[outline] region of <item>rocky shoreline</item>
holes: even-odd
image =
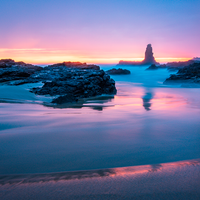
[[[108,70],[105,72],[111,75],[122,75],[131,74],[131,72],[129,70],[120,68],[117,69],[115,68]]]
[[[177,74],[173,74],[168,78],[164,81],[164,84],[166,84],[174,82],[183,82],[183,81],[185,82],[197,84],[200,84],[200,63],[194,63],[188,66],[186,66],[178,70]]]
[[[59,104],[71,102],[75,102],[82,98],[92,97],[104,94],[116,94],[117,91],[115,85],[115,81],[107,74],[102,70],[100,70],[100,67],[95,65],[87,65],[86,63],[74,62],[65,62],[47,66],[43,68],[41,67],[28,64],[21,62],[16,62],[10,59],[0,60],[0,82],[9,85],[20,85],[28,83],[33,83],[42,82],[44,85],[41,87],[33,88],[29,91],[39,95],[49,95],[54,98],[52,102],[53,103]]]

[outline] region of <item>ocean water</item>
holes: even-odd
[[[52,107],[50,103],[51,97],[40,97],[28,92],[28,89],[33,85],[15,86],[0,86],[0,174],[17,174],[42,173],[83,170],[111,168],[142,165],[149,165],[200,158],[200,88],[184,88],[179,85],[164,85],[163,82],[170,74],[176,72],[170,72],[165,69],[150,71],[145,70],[148,66],[140,67],[120,66],[131,71],[131,75],[113,75],[112,77],[116,82],[118,93],[114,96],[110,95],[87,99],[82,100],[78,103]],[[105,70],[115,67],[110,65],[102,65],[101,68]]]

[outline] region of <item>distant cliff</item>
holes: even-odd
[[[191,60],[187,60],[189,61],[185,61],[173,62],[169,62],[165,64],[167,67],[175,68],[179,68],[187,66],[192,64],[196,62],[197,62],[199,61]],[[163,65],[162,65],[160,66],[165,66]]]
[[[157,63],[153,55],[153,50],[151,44],[148,44],[145,52],[145,56],[144,60],[140,62],[134,61],[122,61],[124,60],[119,61],[119,64],[117,65],[141,65],[156,64],[160,64],[158,63]]]
[[[191,60],[198,61],[200,62],[200,57],[195,57]]]

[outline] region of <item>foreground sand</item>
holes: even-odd
[[[28,199],[30,200],[35,199],[39,200],[50,199],[84,199],[106,199],[162,199],[200,199],[200,159],[198,160],[194,160],[170,163],[153,165],[138,166],[130,167],[98,170],[71,172],[44,174],[22,175],[0,176],[0,199],[3,200]]]

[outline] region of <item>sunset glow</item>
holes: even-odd
[[[37,64],[50,64],[57,63],[65,61],[77,61],[89,63],[100,64],[117,64],[120,60],[135,61],[141,61],[145,58],[143,57],[142,56],[142,51],[141,53],[141,57],[137,57],[133,58],[122,54],[123,57],[115,57],[113,54],[111,57],[106,55],[102,55],[98,56],[91,53],[77,52],[72,52],[65,50],[54,50],[31,48],[33,49],[0,49],[0,57],[1,59],[10,58],[15,60],[16,61],[23,61],[28,63]],[[161,63],[176,61],[186,61],[190,59],[192,58],[174,58],[176,57],[168,58],[170,57],[166,58],[157,57],[156,60]]]
[[[46,199],[104,199],[108,200],[129,199],[200,199],[200,133],[200,25],[200,0],[82,0],[5,0],[0,3],[1,8],[0,15],[0,125],[0,200],[12,200],[25,199],[29,200]]]
[[[154,56],[158,62],[164,63],[171,61],[185,61],[194,57],[200,56],[200,42],[199,37],[200,33],[199,22],[199,1],[168,1],[160,3],[160,1],[156,0],[150,2],[145,0],[141,1],[112,1],[108,2],[104,0],[95,2],[90,0],[83,1],[59,0],[56,4],[52,1],[48,2],[42,1],[35,1],[29,2],[22,0],[16,0],[11,3],[8,0],[1,3],[2,8],[0,22],[1,26],[0,39],[0,59],[10,58],[18,61],[22,61],[35,64],[45,64],[56,63],[66,61],[77,61],[98,64],[116,64],[120,60],[135,61],[139,61],[143,59],[145,50],[147,44],[151,43],[153,48]]]

